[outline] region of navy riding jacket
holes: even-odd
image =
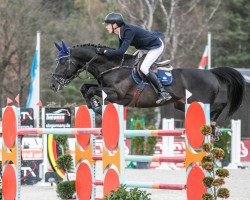
[[[139,27],[134,25],[129,24],[125,24],[125,25],[121,27],[120,33],[119,44],[119,48],[117,49],[109,49],[108,48],[104,55],[111,56],[121,56],[126,52],[129,47],[129,46],[133,46],[137,49],[144,50],[151,50],[157,48],[159,48],[162,44],[160,38],[163,40],[164,36],[161,32],[150,32]]]

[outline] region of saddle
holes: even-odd
[[[146,54],[142,55],[144,56],[139,57],[139,53],[135,55],[135,59],[133,67],[134,67],[134,73],[138,75],[143,82],[147,82],[146,77],[142,72],[141,73],[140,67],[146,56]],[[157,62],[153,62],[155,63],[151,66],[151,70],[156,73],[157,73],[158,70],[169,71],[170,73],[173,69],[173,68],[170,64],[171,60],[163,60],[165,61]]]
[[[140,67],[142,63],[146,56],[147,55],[143,55],[142,57],[137,56],[139,55],[137,53],[134,57],[134,60],[133,69],[131,72],[131,76],[134,81],[138,86],[135,92],[131,101],[128,106],[135,107],[141,94],[145,87],[152,87],[150,83],[146,80],[146,76],[141,72]],[[163,85],[170,85],[172,82],[173,81],[172,72],[171,72],[173,68],[170,64],[170,60],[166,60],[161,62],[156,62],[151,66],[151,70],[153,70],[157,75],[157,76]]]

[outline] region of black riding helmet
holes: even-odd
[[[108,14],[105,18],[104,22],[107,24],[115,24],[115,23],[120,27],[124,24],[125,24],[123,17],[120,13],[118,13],[112,12]]]

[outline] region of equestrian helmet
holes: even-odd
[[[119,13],[112,12],[108,14],[105,18],[104,22],[107,24],[115,24],[115,23],[119,26],[123,26],[121,25],[125,24],[123,17],[120,13]]]

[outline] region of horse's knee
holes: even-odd
[[[87,96],[89,97],[93,97],[95,94],[96,89],[94,88],[89,88],[89,90],[87,92]]]
[[[80,91],[82,94],[86,94],[87,90],[87,87],[83,84],[80,89]]]

